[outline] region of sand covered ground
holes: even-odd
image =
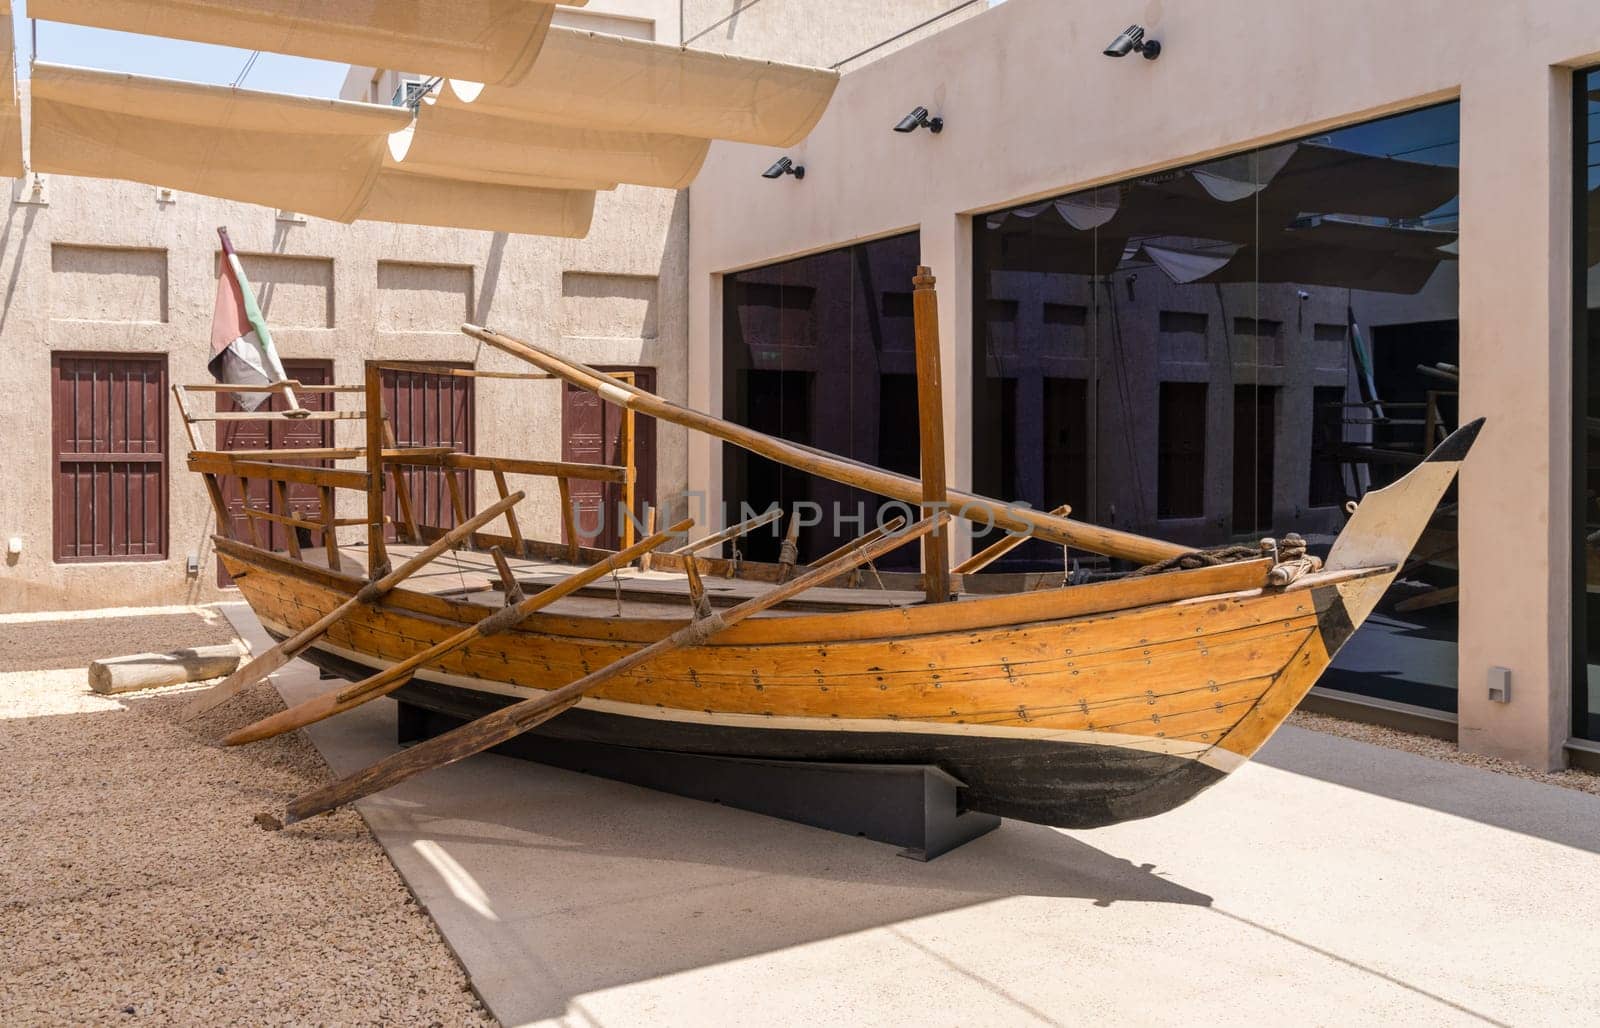
[[[311,745],[296,734],[234,751],[213,745],[221,730],[282,709],[275,690],[263,683],[191,725],[173,721],[189,687],[105,698],[88,692],[84,667],[92,657],[228,642],[235,634],[215,609],[0,616],[0,937],[0,1025],[71,1023],[491,1024],[457,962],[357,814],[347,810],[292,833],[263,831],[253,817],[332,777]]]

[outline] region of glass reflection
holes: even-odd
[[[918,233],[910,233],[725,276],[724,284],[723,412],[732,420],[771,434],[910,475],[918,475],[920,463],[912,289],[920,248]],[[741,518],[741,510],[760,512],[777,503],[792,511],[796,504],[814,503],[830,513],[818,524],[804,527],[798,541],[800,562],[813,561],[876,524],[882,497],[810,476],[727,445],[724,451],[724,494],[729,524]],[[748,559],[776,561],[788,519],[741,542],[740,550]],[[918,550],[908,545],[876,563],[898,569],[917,566]],[[831,511],[864,518],[864,524],[835,523]]]
[[[1581,589],[1574,635],[1580,660],[1574,680],[1573,711],[1573,734],[1581,739],[1600,740],[1600,447],[1596,446],[1600,432],[1600,338],[1600,226],[1600,69],[1578,76],[1575,152],[1580,156],[1575,193],[1575,241],[1578,296],[1576,334],[1575,377],[1582,385],[1577,399],[1586,427],[1576,438],[1578,510],[1574,551],[1579,555],[1574,572]]]
[[[978,217],[974,223],[973,462],[976,490],[1046,508],[1069,502],[1081,519],[1197,545],[1297,531],[1324,550],[1344,523],[1343,503],[1399,476],[1456,424],[1458,107],[1449,104]],[[1415,562],[1324,681],[1335,688],[1446,709],[1455,707],[1454,496],[1449,497]],[[1059,569],[1060,549],[1031,542],[992,570]],[[1073,553],[1082,566],[1115,569]]]

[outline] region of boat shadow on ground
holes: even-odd
[[[1594,853],[1600,853],[1600,796],[1502,772],[1460,764],[1290,725],[1281,729],[1253,759],[1258,764],[1445,813]]]
[[[1008,821],[995,831],[927,864],[901,858],[892,846],[510,758],[480,756],[432,777],[426,793],[401,787],[361,808],[423,903],[437,919],[503,1021],[511,1023],[563,1015],[576,996],[1015,897],[1032,896],[1083,900],[1082,911],[1123,902],[1211,905],[1211,897],[1169,879],[1156,866],[1131,862],[1045,827]],[[491,980],[501,974],[519,976],[514,986]]]

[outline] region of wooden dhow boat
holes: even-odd
[[[786,442],[665,401],[628,382],[491,330],[464,325],[467,334],[535,366],[527,375],[375,361],[365,376],[365,446],[289,451],[294,459],[365,460],[362,470],[287,464],[283,452],[202,449],[197,425],[227,415],[199,412],[183,386],[176,390],[196,448],[190,457],[227,526],[222,490],[230,476],[320,494],[320,517],[252,509],[244,487],[248,525],[290,529],[284,549],[218,534],[217,555],[278,645],[191,702],[190,714],[213,708],[298,655],[351,681],[227,737],[231,744],[262,739],[323,719],[404,687],[406,701],[471,721],[290,803],[283,821],[295,822],[523,734],[686,753],[790,760],[934,764],[961,781],[963,808],[1062,827],[1089,828],[1157,814],[1183,803],[1249,759],[1294,709],[1392,582],[1471,446],[1482,420],[1458,429],[1401,480],[1362,499],[1324,562],[1278,545],[1202,552],[948,489],[945,480],[933,277],[923,268],[914,285],[923,467],[915,479]],[[780,563],[729,561],[705,553],[777,516],[776,512],[688,543],[689,521],[635,540],[629,523],[617,551],[578,546],[569,482],[612,481],[630,492],[632,417],[638,413],[683,426],[768,458],[921,508],[920,521],[877,529],[808,567],[796,563],[792,518]],[[383,414],[379,375],[388,367],[435,374],[558,379],[622,408],[624,465],[602,466],[479,456],[444,447],[397,448]],[[1140,569],[1094,584],[1047,583],[974,572],[1028,537],[1105,555]],[[564,543],[524,538],[508,476],[556,477],[563,502]],[[438,468],[452,492],[456,526],[417,525],[402,468]],[[1008,528],[1007,539],[951,569],[945,526],[955,517]],[[500,499],[468,518],[454,471],[491,472]],[[924,550],[921,575],[861,574],[877,557],[918,540]],[[339,519],[333,494],[343,488],[365,494],[364,516]],[[340,527],[365,527],[364,548],[340,539]],[[389,524],[383,516],[386,480],[396,501]]]

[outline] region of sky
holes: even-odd
[[[250,50],[216,46],[102,30],[52,22],[38,22],[38,58],[44,61],[214,84],[232,84],[250,56]],[[345,77],[347,65],[263,52],[241,85],[258,90],[324,97],[337,97]],[[27,78],[32,35],[25,2],[13,6],[19,78]],[[996,6],[1004,0],[988,0],[988,6]]]
[[[38,23],[38,58],[43,61],[216,84],[232,84],[250,56],[250,50],[186,42],[42,21]],[[252,89],[324,97],[337,97],[347,71],[346,65],[263,52],[241,85]],[[27,78],[32,32],[24,2],[15,5],[13,11],[19,78]]]

